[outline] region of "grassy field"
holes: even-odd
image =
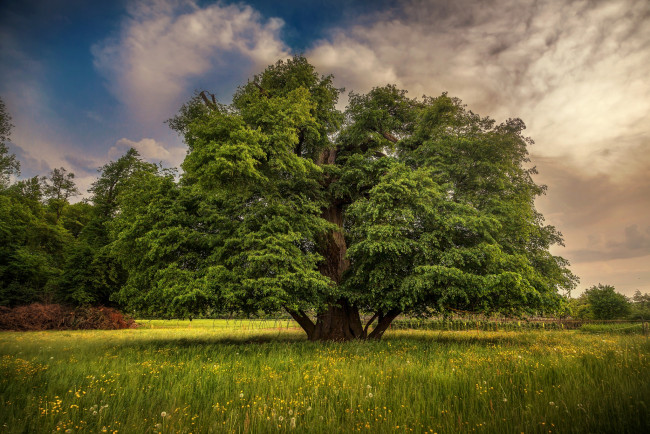
[[[580,331],[390,331],[381,342],[313,343],[305,341],[303,334],[288,322],[196,320],[191,323],[179,321],[142,321],[139,329],[118,331],[0,332],[0,432],[122,432],[126,433],[173,432],[237,432],[244,433],[289,432],[496,432],[501,433],[650,432],[650,342],[641,334],[591,333]]]

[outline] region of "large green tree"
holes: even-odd
[[[341,90],[334,87],[331,76],[320,76],[302,56],[274,64],[239,88],[230,105],[220,104],[207,92],[196,95],[169,124],[183,136],[189,148],[180,185],[171,186],[172,180],[158,181],[135,198],[132,191],[126,199],[137,212],[121,214],[117,238],[143,249],[138,260],[133,249],[131,269],[143,280],[124,298],[132,301],[170,297],[195,300],[190,294],[202,294],[200,299],[215,307],[248,311],[285,309],[301,326],[310,340],[336,340],[380,338],[397,315],[461,310],[512,313],[553,310],[562,302],[558,290],[570,290],[576,282],[564,259],[549,254],[549,246],[562,242],[561,236],[534,208],[534,199],[545,191],[531,180],[534,169],[528,168],[527,146],[532,142],[523,135],[524,123],[516,118],[501,124],[468,111],[459,100],[444,94],[435,98],[412,99],[394,86],[377,87],[365,95],[352,93],[345,114],[335,109]],[[160,236],[172,236],[188,260],[161,245]],[[145,262],[163,253],[174,258],[164,263]],[[186,198],[201,198],[201,210]],[[199,309],[202,304],[178,305]],[[371,317],[363,324],[363,312]]]

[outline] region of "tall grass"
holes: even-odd
[[[91,432],[282,432],[289,431],[322,433],[359,431],[374,432],[647,432],[650,425],[648,406],[650,402],[650,343],[642,335],[596,334],[573,331],[391,331],[381,342],[311,343],[290,323],[196,320],[192,322],[146,322],[137,330],[0,333],[0,422],[4,432],[86,431]]]

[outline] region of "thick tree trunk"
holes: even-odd
[[[380,339],[392,321],[400,312],[392,311],[385,315],[378,313],[363,327],[358,308],[342,298],[331,303],[326,310],[317,314],[315,323],[304,313],[287,310],[306,332],[309,340],[316,341],[327,340],[342,341],[356,339]],[[329,277],[337,286],[341,283],[343,274],[350,266],[349,260],[345,258],[347,247],[343,231],[343,212],[342,205],[334,200],[328,207],[323,209],[322,216],[327,221],[336,225],[338,229],[326,234],[321,241],[321,250],[324,260],[319,266],[319,270],[323,275]],[[334,164],[336,157],[336,150],[325,150],[319,157],[318,164]],[[369,334],[369,327],[375,318],[380,318],[376,326]]]
[[[318,314],[315,323],[303,311],[294,311],[288,308],[286,309],[306,333],[309,340],[314,341],[346,341],[356,339],[370,339],[379,340],[396,317],[400,314],[400,310],[392,310],[385,314],[380,312],[376,314],[368,321],[364,327],[358,309],[342,299],[328,306],[327,310]],[[376,325],[370,332],[369,328],[375,319],[379,319]]]
[[[331,340],[340,341],[365,338],[364,330],[361,321],[358,309],[352,306],[345,300],[340,300],[335,304],[329,305],[326,311],[317,315],[314,333],[310,336],[308,336],[310,340]]]

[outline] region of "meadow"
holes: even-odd
[[[598,432],[637,433],[650,431],[650,341],[640,333],[618,333],[614,330],[562,330],[494,331],[390,330],[380,342],[312,343],[291,322],[198,320],[189,321],[141,321],[138,330],[98,331],[0,332],[0,432],[70,432],[177,433],[354,432],[428,432],[569,433]]]

